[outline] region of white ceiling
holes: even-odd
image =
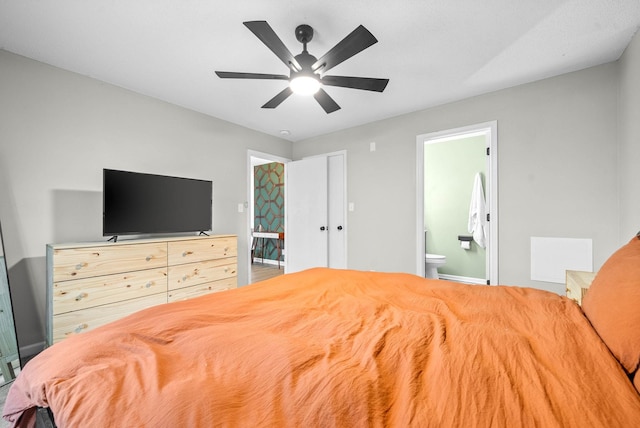
[[[640,25],[640,0],[237,0],[233,1],[191,0],[0,0],[0,48],[278,137],[281,130],[290,130],[287,140],[296,141],[444,103],[616,60],[618,59]],[[380,41],[331,70],[330,74],[391,79],[384,93],[329,87],[325,89],[343,109],[327,115],[313,98],[293,95],[273,111],[259,108],[285,87],[286,81],[219,79],[213,70],[289,74],[284,64],[241,23],[252,20],[266,20],[295,56],[302,49],[294,34],[295,26],[305,23],[313,26],[315,34],[307,49],[318,58],[362,23]]]

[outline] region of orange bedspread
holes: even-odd
[[[384,427],[640,427],[640,398],[634,387],[589,324],[579,307],[565,298],[539,290],[511,287],[473,286],[419,278],[412,275],[314,269],[230,291],[145,310],[104,327],[68,339],[45,350],[26,365],[11,388],[4,411],[5,418],[16,421],[24,411],[26,422],[33,406],[51,406],[59,427]]]

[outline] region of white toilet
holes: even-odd
[[[446,264],[446,256],[442,255],[434,254],[425,254],[425,278],[439,279],[438,271],[438,267]]]
[[[431,254],[427,253],[425,256],[425,278],[439,279],[438,271],[438,267],[446,264],[446,256],[442,255],[435,254]],[[426,249],[427,232],[425,229],[425,247]]]

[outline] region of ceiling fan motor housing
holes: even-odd
[[[295,71],[293,66],[290,75],[290,87],[295,93],[307,95],[315,94],[320,89],[320,76],[313,71],[312,66],[318,59],[305,50],[294,57],[300,67],[300,71]]]
[[[317,61],[316,57],[310,54],[306,50],[301,53],[295,56],[295,60],[297,61],[301,68],[298,72],[291,70],[291,79],[300,73],[303,73],[309,75],[314,75],[312,65]]]

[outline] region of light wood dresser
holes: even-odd
[[[47,344],[51,345],[71,335],[87,331],[145,308],[237,287],[237,237],[233,235],[134,240],[125,240],[115,243],[92,243],[47,245]]]
[[[582,271],[566,270],[566,296],[570,298],[580,305],[582,305],[582,300],[586,294],[592,282],[596,275],[596,273]]]

